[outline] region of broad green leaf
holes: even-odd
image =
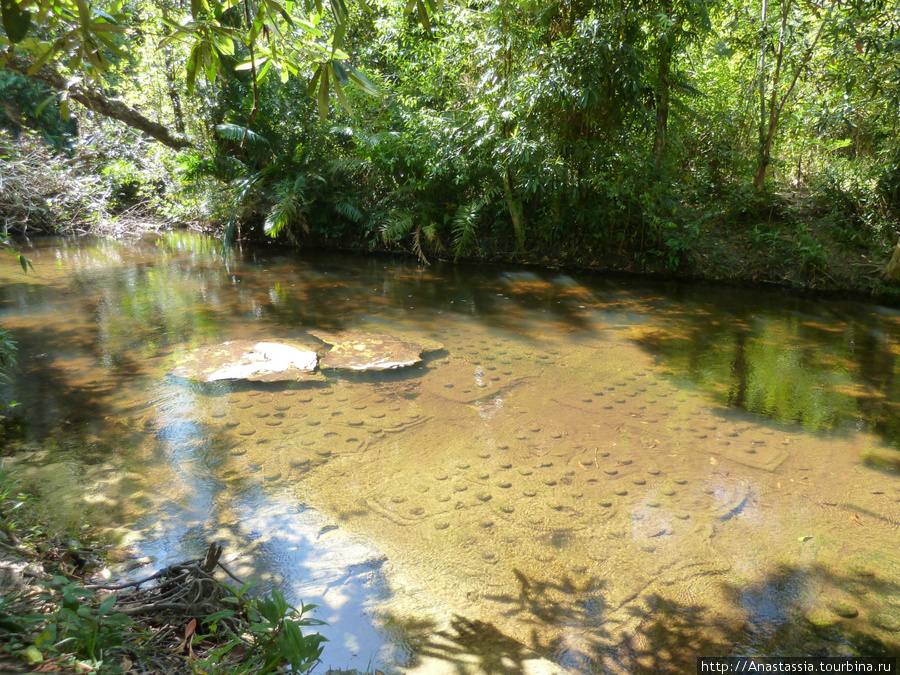
[[[285,598],[278,588],[273,588],[271,594],[280,618],[284,616],[289,606]]]
[[[280,80],[282,84],[285,84],[289,81],[290,73],[287,67],[283,63],[280,69]]]
[[[343,90],[336,74],[335,75],[334,90],[341,105],[348,113],[352,113],[352,109],[346,96]]]
[[[320,85],[317,100],[318,109],[320,122],[324,122],[327,117],[328,109],[329,85],[330,79],[327,72],[320,78]],[[330,69],[330,64],[323,64],[323,68]]]
[[[222,34],[219,31],[213,30],[211,35],[213,43],[217,51],[221,54],[231,56],[235,55],[235,49],[234,42],[230,36]]]
[[[321,63],[316,70],[312,79],[307,89],[307,95],[309,98],[313,98],[318,87],[319,80],[322,74],[323,65]]]
[[[331,42],[333,50],[338,48],[342,46],[346,31],[347,25],[345,22],[336,26],[333,34]]]
[[[13,43],[21,42],[27,35],[32,25],[30,12],[23,10],[19,7],[19,3],[14,0],[2,0],[0,3],[0,17],[9,40]]]
[[[87,31],[91,20],[91,12],[86,0],[76,0],[76,4],[78,11],[78,19],[81,25],[82,30]]]
[[[70,121],[71,116],[69,107],[67,99],[61,101],[60,106],[60,113],[63,120],[67,122]]]
[[[191,13],[193,18],[198,18],[204,11],[209,12],[209,6],[205,0],[191,0]]]
[[[192,50],[186,62],[186,86],[189,93],[193,94],[197,71],[198,63],[198,58],[200,49],[200,45],[196,44]]]
[[[261,69],[257,73],[257,82],[262,82],[266,77],[270,69],[272,62],[270,59],[266,59],[266,60]]]
[[[258,69],[264,66],[269,60],[269,56],[262,56],[257,58],[253,61],[249,60],[249,59],[235,66],[235,70],[244,71],[251,70],[254,66]]]
[[[106,597],[102,602],[98,610],[98,615],[103,616],[109,613],[118,598],[113,594]]]
[[[119,26],[106,23],[93,23],[88,27],[93,33],[112,32],[122,34],[127,32],[126,28]]]
[[[96,34],[96,37],[102,42],[105,47],[115,54],[121,58],[125,59],[128,55],[120,48],[108,38],[101,34]]]
[[[103,18],[112,23],[117,23],[115,17],[110,14],[106,12],[96,8],[92,8],[93,16],[95,17],[99,17]]]
[[[220,610],[209,615],[205,618],[205,623],[211,623],[218,620],[222,618],[229,618],[235,615],[235,610],[227,609],[223,609],[225,610]]]
[[[417,0],[417,7],[419,20],[422,25],[427,31],[431,32],[431,24],[429,16],[427,9],[423,3],[419,0]]]
[[[29,76],[35,73],[51,58],[56,54],[57,54],[64,44],[62,39],[58,39],[52,44],[47,46],[47,48],[37,60],[28,68],[27,73]]]
[[[380,96],[380,91],[377,86],[373,83],[360,71],[350,64],[346,64],[346,68],[350,80],[368,94],[375,96]]]
[[[349,82],[349,78],[346,70],[342,62],[338,60],[333,59],[331,63],[333,71],[337,81],[341,84],[346,86]]]
[[[292,27],[294,26],[294,22],[286,8],[279,3],[274,0],[266,0],[267,6],[272,10],[280,14],[284,19],[288,25]]]
[[[296,24],[305,32],[311,35],[319,37],[324,37],[324,33],[318,28],[316,23],[305,19],[299,19]]]
[[[339,25],[346,22],[349,16],[349,12],[344,0],[332,0],[330,2],[335,19]]]
[[[34,114],[35,118],[38,118],[46,106],[57,98],[57,94],[52,94],[44,99],[37,107]]]

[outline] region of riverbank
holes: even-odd
[[[222,547],[213,543],[204,557],[170,565],[157,572],[137,579],[124,576],[141,564],[104,542],[88,524],[77,533],[87,544],[43,521],[28,506],[35,500],[28,494],[19,491],[16,476],[0,471],[0,671],[7,673],[48,672],[99,673],[164,673],[168,675],[235,672],[250,674],[290,666],[294,672],[308,672],[318,665],[325,640],[312,628],[323,623],[308,616],[313,606],[292,607],[277,589],[258,597],[248,591],[252,584],[240,582],[221,561]],[[360,675],[355,671],[329,670],[330,675]]]
[[[70,158],[55,153],[35,137],[24,134],[14,140],[1,133],[0,147],[6,154],[9,175],[0,189],[0,210],[8,235],[18,239],[15,247],[27,256],[28,237],[88,235],[121,238],[176,228],[192,229],[247,245],[281,248],[411,256],[424,264],[440,260],[473,263],[486,262],[569,269],[741,286],[783,287],[793,292],[842,294],[893,302],[900,301],[900,287],[890,269],[900,229],[896,215],[880,202],[837,185],[778,188],[760,194],[734,189],[711,195],[705,201],[673,205],[668,221],[649,213],[629,213],[620,225],[609,224],[610,215],[599,211],[591,228],[565,226],[548,233],[536,224],[523,230],[521,241],[511,237],[511,229],[496,225],[490,236],[474,239],[464,248],[437,232],[427,245],[421,237],[395,236],[374,217],[356,223],[313,203],[307,220],[319,224],[286,232],[274,239],[267,234],[262,211],[243,207],[233,229],[227,219],[229,196],[227,186],[210,181],[201,188],[180,186],[171,175],[160,174],[152,181],[144,174],[126,175],[103,168],[114,159],[99,148],[92,154],[81,152]]]

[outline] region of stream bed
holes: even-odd
[[[880,655],[900,653],[900,478],[900,385],[894,376],[900,345],[900,311],[875,305],[697,285],[665,284],[511,267],[423,266],[390,258],[238,251],[223,259],[214,240],[187,233],[170,233],[132,242],[87,239],[41,242],[28,251],[36,272],[25,274],[11,262],[0,270],[2,324],[19,344],[18,366],[3,395],[9,404],[4,460],[25,478],[54,518],[74,526],[88,522],[110,529],[153,569],[201,554],[210,541],[220,541],[234,573],[279,587],[291,601],[321,604],[312,616],[329,621],[323,665],[389,673],[623,673],[692,671],[697,655]],[[321,382],[192,382],[171,373],[191,350],[229,340],[291,341],[321,352],[326,346],[308,332],[353,329],[441,343],[416,366],[381,372],[326,371]]]

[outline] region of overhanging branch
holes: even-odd
[[[168,128],[146,117],[135,109],[120,101],[109,98],[97,90],[80,82],[70,83],[58,72],[46,66],[29,75],[28,70],[32,65],[30,61],[14,54],[7,54],[5,67],[10,71],[42,81],[58,91],[67,91],[70,99],[74,100],[97,113],[109,118],[118,120],[129,126],[142,132],[175,150],[194,147],[193,143],[181,136],[173,134]]]

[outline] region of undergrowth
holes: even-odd
[[[0,672],[17,672],[22,668],[112,674],[132,672],[147,672],[260,675],[276,671],[309,672],[318,664],[325,637],[304,630],[324,623],[308,615],[316,606],[301,603],[299,608],[288,603],[278,588],[262,598],[249,594],[250,582],[236,588],[212,576],[217,567],[233,577],[219,561],[221,547],[212,546],[205,558],[172,565],[146,579],[119,584],[91,583],[91,567],[98,564],[91,549],[86,549],[52,534],[29,517],[27,506],[32,498],[19,490],[15,478],[0,470],[0,575],[4,583],[0,585]]]

